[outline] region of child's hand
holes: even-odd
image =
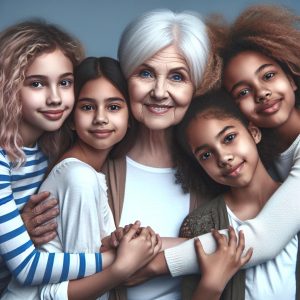
[[[127,225],[123,228],[124,227],[118,227],[115,231],[111,232],[110,236],[107,236],[101,240],[101,245],[100,252],[104,252],[112,249],[116,249],[119,246],[120,242],[125,234],[128,232],[133,225],[132,223]],[[139,227],[134,237],[138,236],[142,229],[143,228]]]
[[[120,242],[119,246],[117,250],[117,256],[114,264],[120,267],[120,272],[126,272],[126,277],[129,278],[132,274],[145,265],[160,251],[162,242],[159,236],[149,227],[143,228],[140,231],[140,222],[135,222],[130,228],[124,235]]]
[[[202,276],[195,294],[193,298],[194,300],[199,299],[205,299],[200,297],[200,289],[202,293],[210,291],[210,295],[216,295],[220,296],[227,283],[234,274],[244,265],[248,262],[252,255],[253,250],[250,248],[244,257],[242,255],[245,245],[244,235],[241,230],[239,233],[239,240],[237,243],[237,238],[234,230],[230,225],[229,230],[229,239],[224,235],[220,234],[217,230],[213,230],[212,233],[217,242],[217,251],[211,255],[207,255],[204,251],[199,239],[195,239],[195,247]],[[206,299],[219,299],[217,298],[211,297]]]

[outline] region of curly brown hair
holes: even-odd
[[[296,105],[299,106],[300,94],[300,42],[300,17],[296,15],[288,8],[271,5],[255,5],[248,8],[243,12],[239,16],[230,26],[223,25],[223,41],[220,53],[225,68],[227,63],[237,54],[244,51],[249,50],[260,52],[277,62],[286,73],[293,78],[298,88],[296,92]]]
[[[26,160],[25,155],[22,149],[23,143],[20,133],[19,126],[22,115],[22,106],[19,97],[19,93],[25,79],[25,75],[26,71],[35,58],[44,53],[48,53],[53,51],[59,49],[67,56],[75,67],[84,57],[84,52],[80,42],[76,39],[55,25],[49,24],[42,20],[29,20],[13,25],[5,30],[0,35],[0,145],[8,154],[12,162],[19,166]],[[44,133],[39,140],[39,144],[43,152],[50,158],[59,155],[60,149],[60,141],[63,140],[63,132]]]

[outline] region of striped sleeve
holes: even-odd
[[[7,270],[23,285],[35,285],[43,283],[56,283],[65,280],[71,280],[87,276],[101,271],[102,267],[102,259],[100,253],[82,253],[78,254],[60,253],[53,253],[39,252],[32,243],[24,225],[14,198],[15,191],[11,185],[12,175],[9,162],[1,150],[0,153],[0,253],[1,257],[0,266],[0,278],[2,278]],[[15,190],[22,191],[22,185]],[[35,181],[31,184],[35,185]]]

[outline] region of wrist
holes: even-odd
[[[163,252],[159,252],[154,258],[148,265],[150,276],[154,277],[157,276],[161,275],[165,275],[169,274],[169,271],[165,257]]]

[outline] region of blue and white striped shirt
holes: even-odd
[[[5,151],[0,146],[0,295],[10,279],[11,273],[21,284],[28,285],[35,285],[45,283],[55,283],[63,281],[75,279],[90,275],[101,271],[102,267],[102,263],[101,254],[97,253],[92,254],[86,253],[73,254],[65,253],[51,253],[39,252],[34,246],[27,232],[19,212],[28,200],[30,196],[36,192],[41,184],[47,168],[47,159],[37,146],[33,148],[23,148],[26,155],[26,163],[22,166],[14,169]]]

